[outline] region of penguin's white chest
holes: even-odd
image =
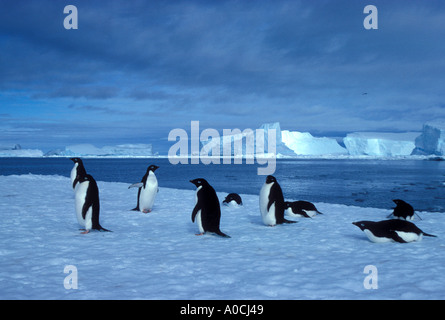
[[[75,163],[72,169],[70,175],[71,183],[72,185],[77,175],[77,171],[78,163]]]
[[[268,184],[266,182],[261,189],[260,193],[259,202],[260,210],[262,217],[263,223],[267,225],[273,226],[276,225],[275,208],[275,203],[273,203],[270,207],[268,211],[267,208],[269,201],[269,196],[271,188],[273,184],[273,183]]]
[[[378,243],[384,243],[394,241],[390,238],[382,237],[378,237],[373,234],[370,230],[366,229],[364,230],[363,230],[365,234],[371,242]]]
[[[87,191],[89,186],[89,182],[87,181],[85,182],[79,183],[76,185],[75,194],[75,205],[76,215],[78,222],[81,226],[85,227],[85,221],[87,220],[82,217],[82,210],[86,199]],[[92,211],[92,208],[90,206],[89,211]]]
[[[155,174],[151,171],[148,176],[146,181],[145,188],[141,186],[141,191],[139,197],[139,205],[140,211],[145,212],[151,211],[152,208],[158,191],[158,183]]]
[[[419,235],[413,232],[408,232],[396,231],[397,235],[405,241],[407,242],[411,242],[418,241],[422,240],[423,236],[423,234],[419,234]]]
[[[287,216],[292,217],[301,216],[296,214],[295,214],[292,209],[293,208],[289,208],[285,209],[285,215]]]
[[[198,226],[198,228],[200,233],[205,233],[205,231],[202,224],[201,214],[201,210],[199,210],[196,215],[196,222]]]
[[[225,203],[225,205],[232,208],[237,208],[241,206],[234,200],[231,201],[227,203]]]
[[[202,223],[201,208],[197,213],[195,219],[197,226],[198,224],[199,231],[200,233],[204,233],[205,231],[203,227]],[[198,193],[202,188],[202,186],[199,186],[196,191],[195,203],[195,207],[198,202]]]

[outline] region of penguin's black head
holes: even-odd
[[[82,164],[82,160],[80,158],[76,157],[72,158],[69,159],[71,160],[75,163],[77,163]]]
[[[87,181],[93,181],[94,179],[91,175],[87,174],[84,175],[80,176],[79,177],[79,182],[81,183]]]
[[[147,170],[147,172],[150,171],[154,172],[155,170],[159,168],[159,166],[154,165],[150,165]]]
[[[229,193],[231,194],[228,194],[223,202],[227,204],[232,201],[236,201],[238,204],[242,204],[242,200],[240,196],[238,194],[234,193]]]
[[[266,179],[266,182],[267,184],[271,183],[276,182],[276,178],[273,176],[272,175],[268,175]]]
[[[223,199],[223,203],[228,203],[233,200],[232,194],[228,194],[224,200]]]
[[[205,179],[201,178],[196,178],[198,179],[190,180],[191,184],[192,182],[196,187],[205,186],[203,185],[208,185],[208,183]]]
[[[399,206],[412,206],[410,205],[406,202],[404,200],[398,199],[394,199],[393,201],[397,206],[401,205]]]
[[[368,223],[368,221],[357,221],[359,222],[355,222],[351,223],[358,227],[363,231],[363,230],[367,229]]]

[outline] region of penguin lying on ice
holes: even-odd
[[[363,221],[353,222],[353,224],[360,228],[372,242],[381,243],[395,241],[400,243],[404,243],[416,241],[420,241],[423,236],[436,237],[436,236],[424,232],[411,222],[404,220],[392,219],[390,220],[385,220],[377,222],[369,221]]]
[[[241,197],[236,193],[229,193],[223,201],[223,205],[230,206],[241,206],[243,205]]]
[[[286,215],[291,216],[303,217],[310,218],[316,215],[317,214],[322,214],[322,213],[318,211],[318,210],[313,203],[306,201],[295,201],[293,202],[285,202],[285,211]]]

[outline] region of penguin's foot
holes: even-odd
[[[82,232],[80,233],[82,234],[87,234],[91,231],[90,230],[86,230]]]
[[[145,213],[149,213],[153,210],[149,209],[145,209],[141,212]]]
[[[197,236],[201,236],[205,234],[203,233],[198,233],[200,234],[194,234]]]

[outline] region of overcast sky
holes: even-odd
[[[0,144],[20,143],[23,147],[47,150],[77,143],[90,143],[99,147],[124,143],[152,143],[155,151],[166,152],[172,143],[167,141],[168,133],[175,128],[190,130],[190,121],[199,120],[201,128],[230,129],[258,128],[263,123],[279,121],[283,130],[308,131],[317,136],[341,136],[354,131],[384,131],[388,132],[420,131],[424,122],[445,118],[445,1],[399,1],[323,0],[261,1],[158,1],[85,1],[36,1],[0,0]],[[364,7],[370,3],[378,8],[378,30],[368,30],[363,27]],[[64,7],[70,4],[78,9],[78,30],[65,30],[63,23],[65,18]]]

